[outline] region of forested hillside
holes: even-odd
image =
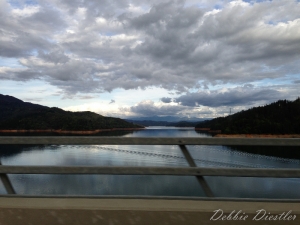
[[[59,108],[53,107],[52,108],[27,102],[24,102],[11,96],[0,95],[0,129],[4,130],[19,129],[30,130],[28,129],[41,130],[49,129],[60,130],[68,130],[73,131],[78,130],[83,131],[100,129],[123,128],[143,128],[141,126],[130,123],[118,118],[109,117],[105,117],[95,113],[87,111],[83,112],[75,112],[65,111]]]
[[[196,125],[196,128],[209,128],[212,130],[220,130],[226,134],[300,134],[300,97],[294,101],[282,100],[272,103],[268,105],[252,108],[248,110],[239,112],[235,114],[225,117],[221,117],[208,121],[203,121]]]

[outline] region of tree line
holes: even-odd
[[[243,111],[224,117],[219,117],[208,121],[204,121],[199,123],[194,127],[199,128],[209,128],[212,130],[220,130],[226,134],[300,134],[300,98],[297,98],[295,101],[281,100],[264,106],[254,107],[250,109]]]

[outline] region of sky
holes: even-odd
[[[71,111],[92,111],[105,116],[124,118],[159,116],[174,116],[180,118],[212,118],[226,115],[257,106],[271,103],[280,99],[295,100],[300,94],[300,0],[234,0],[166,0],[35,0],[0,0],[0,94],[10,95],[22,100],[51,107],[58,107]]]

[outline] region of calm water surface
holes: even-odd
[[[188,166],[178,146],[129,146],[117,145],[111,146],[87,145],[63,146],[65,145],[7,146],[0,146],[0,157],[3,165],[29,165],[82,166],[155,166],[159,167],[166,166],[179,166],[183,167]],[[139,195],[172,196],[204,196],[202,189],[195,177],[171,176],[109,175],[8,175],[18,194],[28,194],[32,195],[43,194],[95,195]],[[220,197],[265,198],[300,198],[300,179],[261,178],[205,177],[215,196]],[[224,146],[187,146],[198,167],[232,167],[239,168],[243,167],[258,168],[300,168],[300,160],[293,160],[267,156],[256,155],[233,150]],[[193,128],[180,128],[151,127],[147,129],[123,135],[127,137],[210,137],[206,134],[196,133]],[[5,190],[0,183],[0,194],[5,194]]]

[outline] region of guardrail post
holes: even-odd
[[[214,197],[213,193],[210,188],[206,181],[205,180],[203,176],[196,176],[197,179],[204,191],[207,197]],[[180,148],[182,152],[185,157],[185,158],[190,166],[191,167],[197,167],[196,163],[194,161],[185,145],[179,145]]]
[[[16,194],[16,193],[7,175],[8,174],[2,174],[4,173],[0,174],[0,178],[7,192],[7,194]],[[0,159],[0,167],[2,166],[1,161]]]

